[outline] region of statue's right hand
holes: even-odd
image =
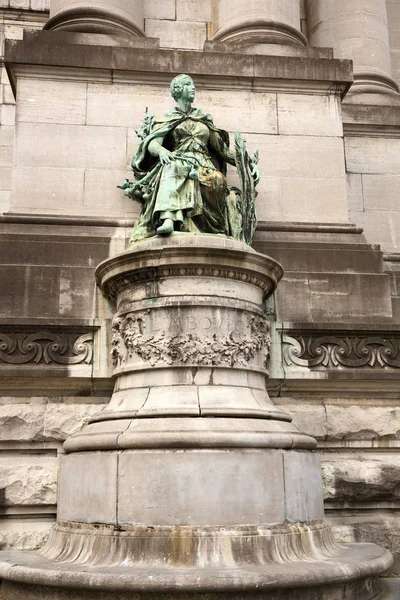
[[[165,148],[162,147],[160,151],[159,152],[159,159],[161,164],[163,165],[170,164],[173,159],[174,161],[174,156],[172,152],[171,152]]]

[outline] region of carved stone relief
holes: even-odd
[[[106,284],[105,288],[107,295],[112,298],[116,298],[119,292],[129,286],[140,283],[152,282],[166,278],[187,277],[206,277],[236,280],[253,285],[259,288],[264,292],[270,287],[271,283],[267,276],[260,274],[258,275],[250,274],[243,270],[239,269],[218,267],[188,266],[176,266],[172,267],[161,267],[157,269],[152,268],[139,270],[138,269],[131,273],[114,279]]]
[[[400,338],[379,336],[368,336],[364,337],[356,336],[300,336],[295,337],[283,336],[283,349],[284,365],[313,368],[342,369],[370,367],[371,368],[400,368]]]
[[[90,364],[92,360],[93,350],[93,333],[80,334],[74,333],[57,333],[46,331],[40,331],[31,333],[0,332],[0,363],[13,364],[13,365],[33,363],[37,364],[44,363],[50,365],[53,363],[60,365],[74,365],[82,363]]]
[[[169,365],[177,363],[192,364],[204,366],[212,366],[225,365],[231,366],[240,365],[246,366],[259,353],[263,352],[263,363],[266,367],[271,343],[269,322],[266,316],[247,313],[248,325],[247,331],[238,329],[228,332],[214,333],[207,335],[206,331],[211,328],[211,319],[202,316],[204,328],[194,331],[170,330],[167,326],[163,331],[148,332],[146,326],[147,317],[150,310],[115,317],[113,321],[112,347],[111,354],[114,366],[118,367],[124,364],[135,355],[154,366],[163,363]]]

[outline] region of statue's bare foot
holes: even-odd
[[[167,234],[171,234],[174,230],[174,221],[171,219],[165,219],[163,223],[160,227],[157,228],[157,233],[166,235]]]

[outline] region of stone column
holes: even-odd
[[[351,89],[351,93],[367,92],[392,94],[400,91],[391,76],[391,65],[387,23],[386,0],[307,0],[307,15],[310,46],[332,47],[337,58],[350,58],[354,61],[355,83]]]
[[[230,0],[215,0],[213,14],[213,26],[214,30],[213,41],[231,42],[243,49],[253,50],[267,44],[276,44],[288,46],[303,47],[307,45],[307,40],[300,30],[300,9],[299,0],[238,0],[234,2]]]
[[[48,30],[60,30],[77,32],[109,34],[121,37],[144,36],[143,27],[143,0],[79,0],[75,2],[68,0],[50,0],[50,18],[44,28]]]

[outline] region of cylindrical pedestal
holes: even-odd
[[[64,527],[62,541],[56,528],[49,556],[56,558],[56,547],[66,559],[65,534],[76,535],[75,523],[102,523],[129,528],[127,551],[138,544],[137,528],[162,528],[163,546],[146,554],[146,563],[174,564],[168,549],[173,540],[175,554],[185,555],[186,565],[222,567],[244,559],[239,554],[244,531],[260,538],[259,548],[246,548],[246,561],[258,563],[261,556],[290,552],[284,540],[297,538],[297,547],[307,555],[309,542],[322,553],[325,546],[337,550],[322,522],[323,508],[319,458],[312,453],[316,440],[298,432],[287,414],[275,408],[266,391],[267,361],[270,345],[269,322],[262,310],[263,298],[271,294],[283,273],[279,264],[238,242],[221,237],[176,235],[166,240],[159,238],[135,244],[130,251],[102,263],[97,270],[98,282],[106,295],[116,301],[111,345],[116,384],[109,406],[78,434],[67,439],[61,471],[58,521]],[[270,530],[279,523],[279,535],[271,548]],[[287,527],[284,523],[309,523],[309,530]],[[86,560],[99,562],[94,550],[91,559],[87,551]],[[187,528],[193,528],[189,549]]]
[[[4,578],[3,600],[49,600],[112,600],[116,595],[123,600],[139,600],[145,596],[175,600],[182,594],[194,600],[220,600],[244,594],[253,600],[333,600],[346,594],[346,600],[373,600],[380,591],[377,575],[391,565],[390,553],[372,544],[341,547],[334,541],[330,528],[324,523],[321,472],[314,439],[299,432],[287,414],[273,406],[266,389],[267,363],[271,341],[268,320],[262,310],[263,299],[272,293],[283,272],[280,264],[243,244],[221,236],[174,234],[166,239],[154,238],[135,244],[129,251],[101,263],[95,274],[104,293],[116,302],[111,345],[116,383],[110,405],[78,433],[67,439],[60,472],[58,520],[45,547],[33,557],[14,553],[0,557],[0,576]]]
[[[215,0],[213,15],[213,41],[230,42],[242,51],[263,53],[263,48],[267,49],[266,45],[275,44],[287,46],[303,47],[307,45],[307,39],[300,31],[300,15],[299,0],[238,0],[234,2],[230,0]]]
[[[133,36],[144,36],[143,27],[143,11],[142,0],[80,0],[72,2],[68,0],[50,0],[50,18],[43,29],[79,32],[108,34],[127,39]]]
[[[385,0],[371,0],[367,2],[363,0],[307,0],[307,15],[310,46],[332,47],[337,58],[353,59],[354,63],[355,81],[351,90],[351,94],[366,93],[398,94],[398,87],[391,74],[391,65],[387,21],[386,4]]]

